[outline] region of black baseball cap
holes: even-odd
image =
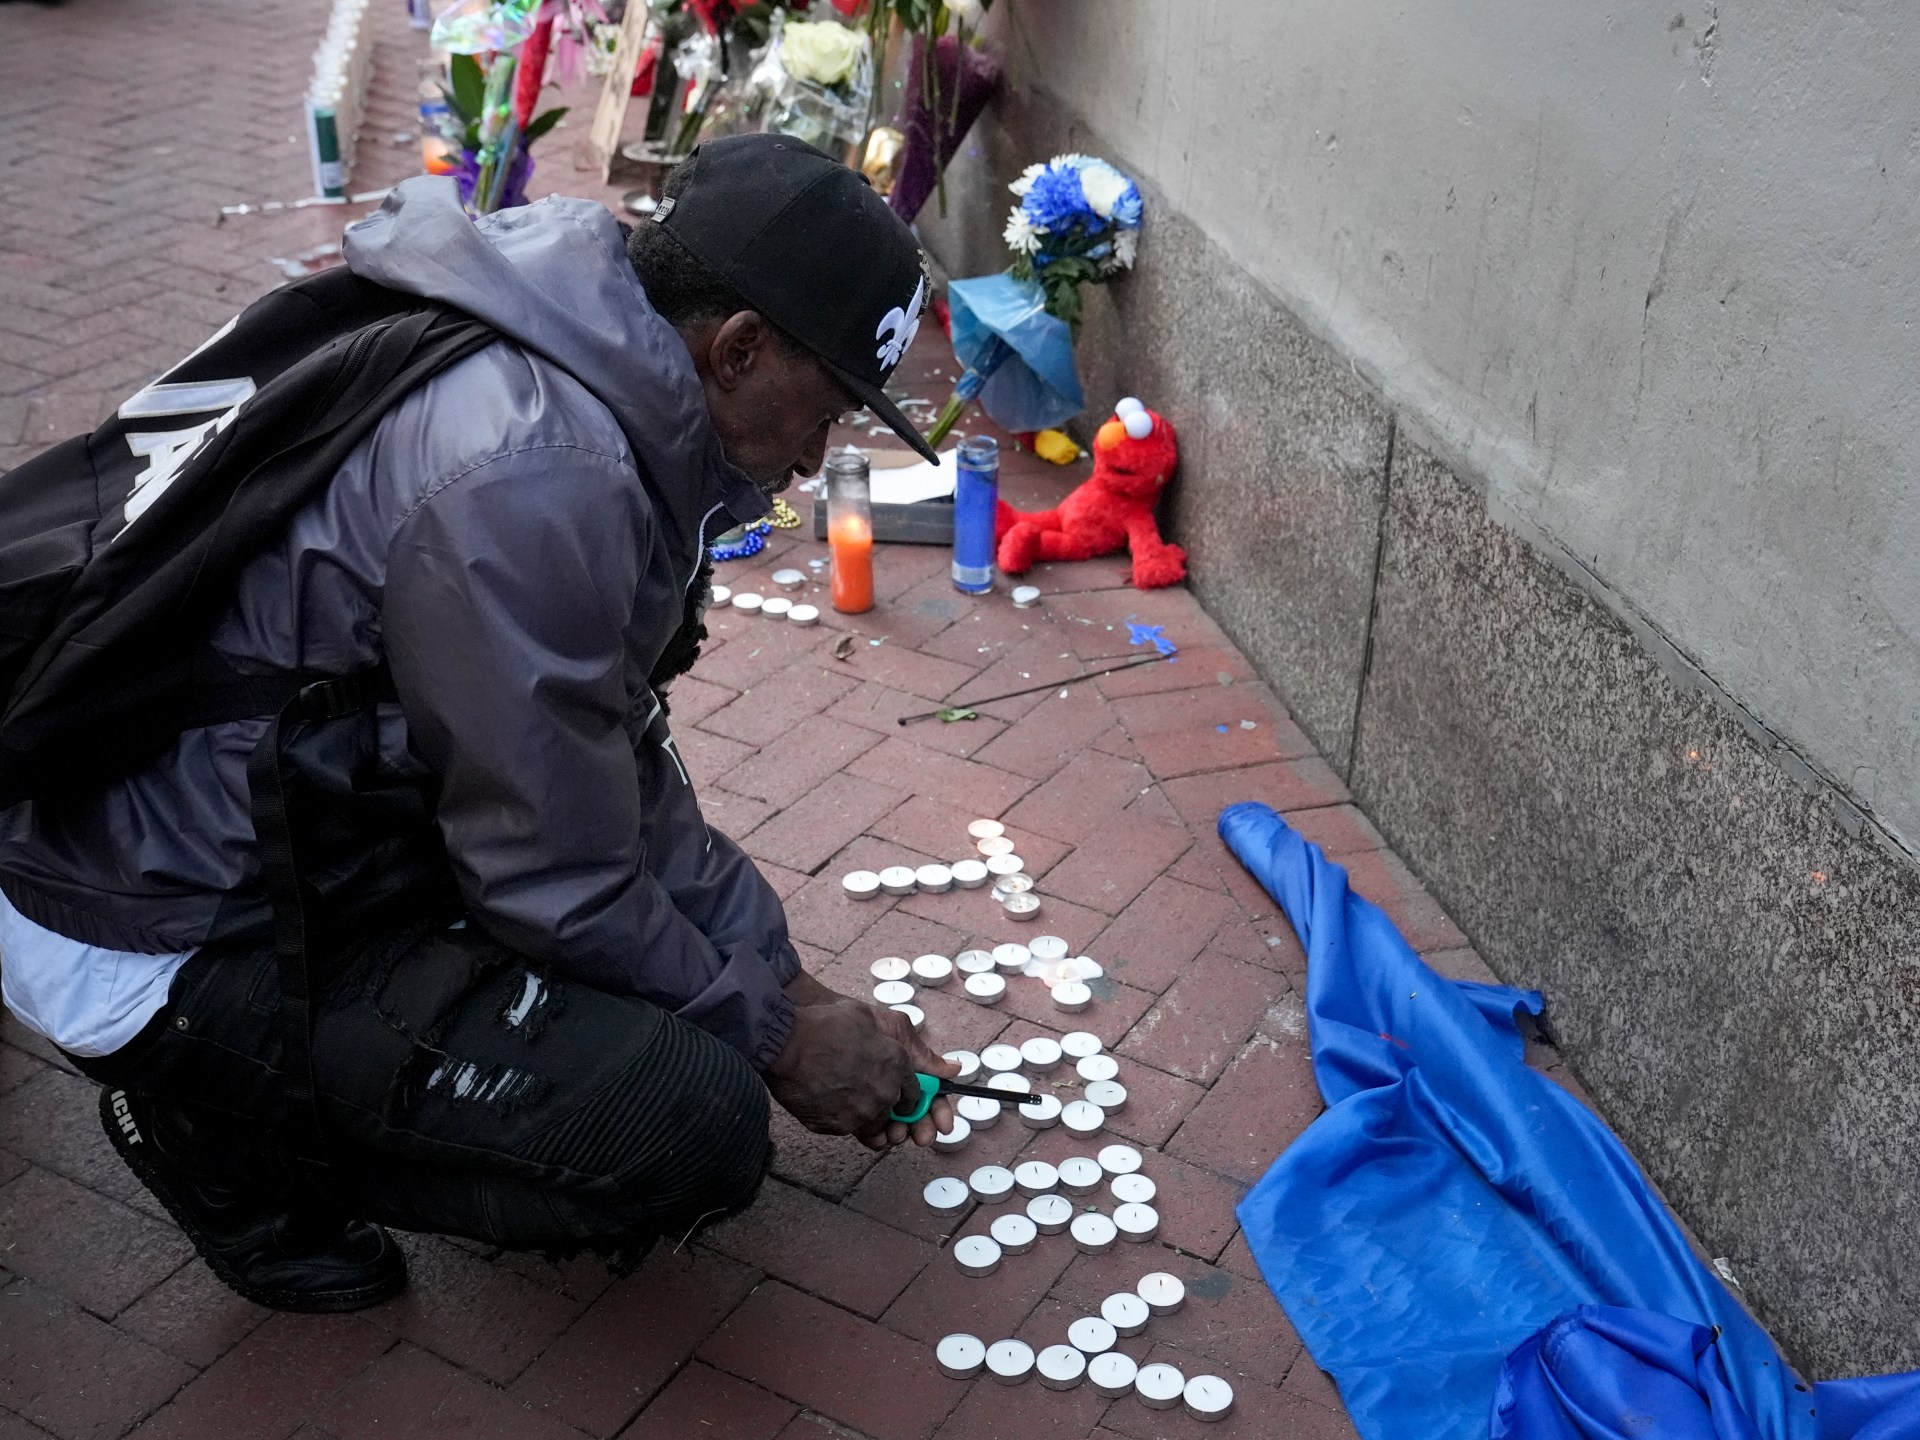
[[[884,393],[884,384],[915,335],[931,286],[925,263],[913,234],[862,175],[796,138],[777,134],[747,134],[703,142],[682,163],[688,172],[677,196],[660,202],[652,217],[762,315],[818,357],[840,381],[922,456],[937,462],[937,454]]]

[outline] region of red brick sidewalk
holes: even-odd
[[[944,1251],[953,1230],[918,1199],[927,1178],[1021,1155],[1053,1159],[1086,1147],[1005,1121],[957,1157],[871,1154],[779,1121],[776,1173],[753,1212],[613,1283],[596,1263],[552,1264],[464,1243],[408,1238],[414,1284],[402,1299],[352,1318],[272,1316],[225,1293],[104,1143],[89,1084],[13,1023],[0,1037],[0,1437],[560,1437],[1164,1437],[1206,1432],[1188,1418],[1097,1395],[943,1379],[930,1346],[951,1330],[1055,1344],[1069,1321],[1154,1267],[1185,1277],[1189,1304],[1122,1348],[1232,1379],[1239,1409],[1216,1433],[1318,1440],[1353,1432],[1258,1275],[1232,1215],[1237,1198],[1317,1112],[1300,1001],[1303,957],[1288,928],[1213,836],[1213,816],[1229,800],[1265,799],[1341,859],[1422,950],[1460,973],[1483,974],[1457,931],[1390,852],[1277,702],[1187,592],[1136,593],[1118,559],[1041,570],[1038,608],[954,593],[941,550],[892,546],[878,554],[878,609],[814,629],[723,615],[698,669],[672,695],[679,744],[716,824],[740,838],[781,891],[808,967],[848,992],[865,991],[869,962],[1054,932],[1107,967],[1093,1009],[1068,1020],[1027,980],[993,1010],[935,990],[922,1003],[941,1049],[1090,1028],[1119,1056],[1131,1100],[1111,1130],[1145,1149],[1164,1223],[1157,1242],[1088,1258],[1054,1236],[985,1279],[965,1279]],[[303,194],[307,166],[289,119],[323,7],[286,0],[78,0],[61,10],[0,6],[0,112],[11,141],[0,167],[13,222],[0,239],[0,468],[95,420],[279,277],[268,262],[338,237],[339,209],[211,222],[220,204]],[[974,816],[1004,819],[1045,900],[1037,926],[1008,925],[984,891],[851,903],[838,886],[847,869],[959,857]],[[1181,646],[1177,662],[984,708],[973,722],[896,726],[900,713],[1077,674],[1130,648],[1126,620],[1157,624]],[[381,97],[358,186],[404,174],[417,38],[384,0]],[[762,590],[775,561],[805,566],[821,547],[783,536],[758,560],[723,567],[725,584]],[[1014,457],[1005,478],[1015,502],[1040,502],[1079,477]],[[907,388],[930,398],[938,390],[931,334]],[[541,179],[575,190],[563,159]]]

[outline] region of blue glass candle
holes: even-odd
[[[970,437],[959,445],[954,503],[954,538],[952,577],[956,589],[968,594],[981,594],[992,590],[999,463],[997,442],[992,437]]]

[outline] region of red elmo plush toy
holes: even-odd
[[[1024,574],[1036,561],[1083,560],[1128,549],[1132,557],[1132,581],[1138,588],[1159,588],[1178,584],[1186,577],[1185,550],[1161,539],[1155,516],[1155,503],[1175,470],[1178,443],[1171,423],[1145,408],[1137,399],[1127,398],[1117,404],[1114,418],[1102,425],[1093,442],[1094,473],[1053,510],[1023,514],[1001,501],[995,517],[999,567],[1008,574]]]

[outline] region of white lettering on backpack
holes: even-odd
[[[241,406],[236,404],[214,419],[181,429],[161,432],[129,432],[126,438],[133,455],[148,458],[148,466],[135,476],[132,490],[124,506],[125,520],[120,535],[134,523],[173,482],[188,462],[212,437],[228,428],[238,416]]]
[[[131,493],[125,505],[123,526],[116,539],[164,492],[200,447],[234,422],[241,406],[257,392],[251,377],[188,382],[169,382],[166,377],[234,331],[239,317],[234,316],[161,377],[127,399],[117,410],[118,419],[134,420],[222,411],[215,419],[181,429],[156,432],[129,432],[126,438],[134,456],[148,458],[149,465],[135,477]]]

